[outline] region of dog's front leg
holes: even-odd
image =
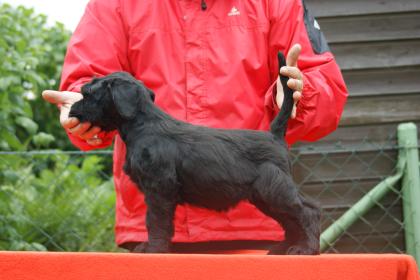
[[[149,194],[145,193],[145,197],[147,206],[146,220],[146,224],[148,232],[148,243],[143,243],[135,248],[134,252],[151,253],[165,253],[170,251],[171,239],[174,233],[174,226],[173,221],[176,205],[176,200],[172,197],[165,196],[157,193]]]

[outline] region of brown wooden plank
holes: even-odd
[[[396,151],[382,151],[378,151],[345,153],[325,154],[301,155],[297,157],[293,157],[293,176],[297,184],[303,184],[349,180],[359,180],[363,178],[369,178],[377,180],[381,180],[393,173],[396,165]]]
[[[344,78],[350,94],[352,96],[358,96],[379,95],[381,96],[389,94],[402,94],[413,93],[420,94],[420,67],[403,67],[401,68],[384,68],[371,70],[345,71],[343,73]]]
[[[379,180],[365,180],[358,180],[341,182],[305,184],[299,188],[306,195],[320,204],[325,209],[338,209],[349,208],[352,206],[362,198],[375,186],[381,181]],[[381,204],[386,205],[390,205],[401,199],[399,194],[400,186],[395,186],[394,191],[392,191],[381,200]]]
[[[368,149],[379,149],[394,146],[397,144],[396,139],[398,123],[378,123],[376,124],[353,126],[348,126],[340,125],[338,129],[326,137],[315,142],[299,142],[292,147],[291,151],[292,153],[298,150],[309,151],[325,151],[341,149],[351,149],[355,150]],[[415,124],[420,127],[420,120]],[[418,131],[418,137],[420,140],[420,129]]]
[[[332,44],[330,46],[332,51],[336,57],[336,59],[342,70],[348,70],[370,68],[397,67],[406,66],[416,66],[420,65],[420,57],[419,53],[420,45],[420,40],[407,40],[403,41],[372,42],[364,43],[354,43]]]
[[[375,96],[363,98],[349,98],[341,119],[341,125],[360,125],[384,123],[415,121],[420,121],[420,94],[410,94],[402,96],[397,95],[387,96]]]
[[[326,38],[329,43],[357,42],[376,41],[409,39],[420,38],[420,12],[414,13],[407,13],[371,15],[361,15],[346,17],[320,18],[318,21]]]
[[[368,14],[393,13],[400,12],[420,11],[420,1],[416,0],[405,0],[401,1],[383,0],[368,0],[370,1],[358,0],[349,1],[345,0],[306,0],[305,2],[314,14],[314,15],[318,17],[341,16]]]

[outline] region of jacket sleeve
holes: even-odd
[[[106,75],[116,71],[126,71],[130,72],[127,56],[127,41],[124,23],[121,16],[121,8],[119,4],[119,0],[111,0],[107,1],[99,0],[91,0],[87,6],[84,14],[70,40],[63,66],[61,81],[60,90],[65,91],[73,91],[80,92],[80,89],[83,84],[90,81],[93,76],[99,77]],[[91,146],[85,141],[68,133],[69,139],[74,145],[82,150],[88,150],[107,147],[111,144],[116,132],[112,131],[107,133],[103,132],[97,136],[104,142],[99,146]]]
[[[298,67],[303,73],[304,86],[301,99],[298,104],[296,118],[289,120],[286,140],[290,145],[300,140],[307,141],[314,141],[329,134],[337,128],[348,94],[341,72],[327,44],[318,24],[306,8],[302,0],[272,0],[269,9],[270,19],[269,50],[271,79],[275,81],[278,76],[277,52],[281,51],[286,55],[291,46],[297,43],[301,44],[302,50],[298,60]],[[275,102],[276,87],[274,82],[266,94],[266,105],[271,106],[274,112],[279,111]]]

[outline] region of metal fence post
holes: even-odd
[[[398,141],[400,148],[400,152],[405,155],[407,163],[404,172],[402,185],[404,218],[406,245],[406,251],[415,258],[420,269],[420,222],[420,185],[419,162],[418,150],[417,129],[416,125],[413,123],[405,123],[398,126]]]
[[[336,241],[338,237],[342,234],[361,217],[365,215],[368,211],[386,195],[402,177],[402,171],[397,168],[397,174],[387,178],[381,182],[373,188],[363,197],[349,209],[338,219],[323,232],[322,233],[320,239],[320,248],[322,252],[326,250],[330,245]],[[399,162],[396,167],[403,167],[404,162]]]

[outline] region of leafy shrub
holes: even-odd
[[[41,99],[40,94],[44,89],[58,89],[61,69],[70,32],[66,30],[62,24],[58,23],[48,28],[45,15],[36,15],[32,9],[28,9],[21,6],[15,8],[3,3],[0,7],[0,56],[1,60],[0,67],[0,126],[0,150],[23,150],[48,147],[68,149],[72,147],[58,121],[58,111]]]
[[[80,155],[76,156],[63,153],[47,155],[5,155],[0,161],[0,170],[8,170],[0,173],[0,250],[38,250],[61,251],[117,251],[113,239],[114,208],[115,200],[112,179],[102,174],[103,164],[103,158],[96,155],[91,155],[81,158]]]
[[[111,178],[103,174],[111,174],[111,156],[103,157],[91,155],[81,157],[82,153],[45,152],[41,153],[27,151],[43,148],[74,149],[59,123],[58,110],[42,100],[40,93],[45,89],[57,89],[66,47],[70,34],[60,23],[47,27],[45,15],[36,15],[33,10],[22,7],[14,8],[7,4],[0,4],[0,114],[0,250],[41,250],[64,251],[117,251],[113,241],[113,232],[115,196]]]

